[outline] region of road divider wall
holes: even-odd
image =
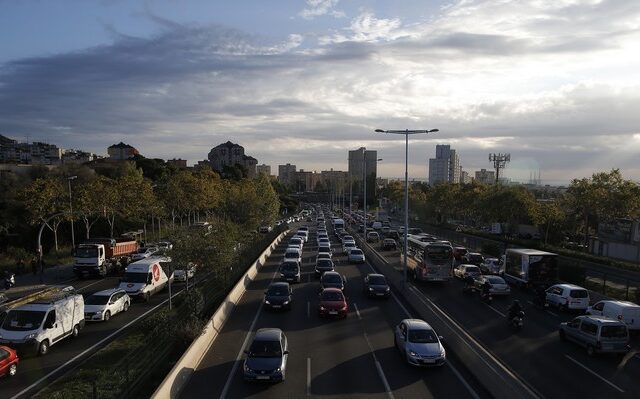
[[[280,234],[262,253],[232,289],[205,326],[202,334],[194,340],[151,397],[156,399],[177,398],[214,341],[231,313],[246,291],[248,285],[256,276],[268,257],[288,232],[288,230]]]
[[[495,357],[464,329],[419,290],[409,283],[403,288],[402,270],[399,271],[363,239],[353,232],[357,244],[365,253],[370,263],[374,265],[378,272],[385,275],[390,286],[409,303],[417,314],[412,315],[426,321],[445,337],[444,343],[446,348],[454,353],[474,376],[494,398],[523,399],[537,398],[541,397],[510,369]]]

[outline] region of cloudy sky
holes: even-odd
[[[488,153],[509,152],[512,157],[505,176],[525,182],[539,170],[544,183],[557,184],[618,167],[626,178],[640,180],[640,0],[461,0],[439,1],[415,0],[247,0],[137,1],[115,0],[0,0],[0,134],[24,141],[43,141],[105,154],[107,146],[122,141],[137,147],[146,157],[184,158],[192,163],[205,158],[210,148],[228,140],[244,145],[246,153],[273,167],[288,161],[306,170],[347,169],[347,150],[365,146],[379,151],[379,175],[389,177],[404,175],[404,137],[374,133],[374,129],[441,129],[438,133],[413,137],[410,143],[410,178],[426,178],[428,158],[435,156],[435,144],[451,144],[460,154],[462,167],[470,172],[491,166]]]

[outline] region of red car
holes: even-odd
[[[348,311],[348,305],[345,297],[342,291],[337,288],[325,288],[319,295],[319,304],[318,313],[321,318],[326,316],[333,317],[346,318]]]
[[[6,375],[11,377],[15,375],[17,371],[17,367],[19,360],[16,351],[8,347],[0,345],[0,376]]]

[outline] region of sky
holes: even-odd
[[[362,147],[379,152],[378,176],[399,177],[404,176],[404,136],[377,133],[373,130],[440,129],[437,133],[411,136],[409,147],[409,178],[426,180],[428,159],[435,156],[435,144],[450,144],[459,154],[463,169],[471,173],[482,168],[492,169],[489,153],[511,153],[504,176],[526,183],[534,172],[547,184],[560,184],[618,167],[626,179],[640,179],[640,0],[448,0],[305,0],[178,0],[0,0],[0,134],[22,141],[39,141],[104,154],[108,146],[122,141],[137,148],[147,157],[188,159],[189,165],[206,158],[210,148],[229,140],[245,147],[245,153],[277,170],[277,164],[291,163],[304,170],[347,170],[347,151]]]

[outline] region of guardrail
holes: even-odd
[[[286,230],[279,235],[248,269],[227,296],[207,323],[202,334],[194,340],[153,394],[151,398],[165,399],[178,397],[180,393],[210,348],[231,313],[246,291],[247,286],[256,276],[268,257],[289,230]]]
[[[419,317],[427,321],[445,336],[445,345],[452,350],[468,369],[494,398],[537,398],[542,397],[520,377],[497,358],[445,312],[409,282],[403,287],[402,275],[381,255],[356,233],[351,232],[359,246],[364,252],[378,272],[385,275],[394,292],[399,294],[411,305]]]

